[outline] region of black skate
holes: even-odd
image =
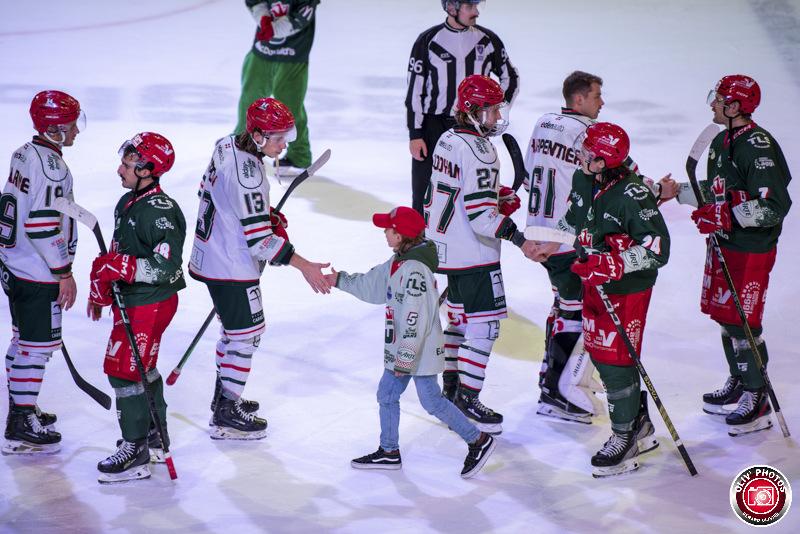
[[[358,469],[370,469],[399,470],[402,466],[402,462],[399,450],[392,453],[388,453],[380,447],[373,453],[351,460],[351,467]]]
[[[243,410],[239,402],[221,395],[212,419],[214,425],[211,436],[212,439],[219,439],[250,440],[263,439],[266,435],[267,421]]]
[[[636,423],[636,432],[637,446],[640,454],[651,451],[659,446],[659,442],[654,435],[654,427],[649,417],[649,413],[647,401],[647,391],[641,391],[640,404],[640,410],[637,416]]]
[[[546,416],[570,422],[575,422],[585,424],[591,424],[592,413],[587,411],[568,401],[556,390],[554,397],[542,391],[538,403],[537,414]]]
[[[54,430],[53,426],[57,421],[57,416],[58,415],[41,411],[37,404],[35,407],[35,411],[36,415],[39,419],[42,426],[47,427],[51,430]]]
[[[162,464],[165,463],[165,457],[163,449],[163,444],[161,439],[153,424],[151,423],[147,438],[150,459],[150,463],[158,463]],[[119,447],[123,443],[124,439],[118,439],[115,446]]]
[[[461,472],[461,477],[466,479],[471,478],[479,472],[495,449],[497,442],[490,434],[482,432],[478,439],[473,444],[469,444],[469,450],[464,462],[463,468]]]
[[[728,434],[733,437],[768,429],[772,427],[772,423],[769,415],[772,411],[767,395],[763,389],[756,391],[743,391],[739,404],[735,410],[727,416],[725,420],[728,427]]]
[[[730,415],[734,409],[730,407],[726,408],[726,405],[738,403],[743,393],[743,385],[740,376],[729,376],[726,381],[723,387],[712,392],[703,394],[703,412],[713,415]]]
[[[103,484],[125,482],[133,480],[150,478],[151,474],[149,468],[150,456],[148,450],[147,437],[131,442],[123,440],[119,442],[117,451],[106,459],[98,463],[97,468],[100,473],[97,481]]]
[[[603,448],[592,457],[591,463],[594,468],[592,474],[594,478],[599,478],[616,475],[635,470],[639,468],[637,457],[639,453],[637,442],[634,435],[634,431],[621,432],[613,431],[611,436],[608,441],[604,444]]]
[[[12,406],[10,410],[5,433],[6,442],[2,449],[2,454],[6,455],[17,454],[53,454],[60,450],[61,434],[48,429],[42,425],[33,408]]]
[[[210,408],[212,416],[209,420],[209,426],[214,426],[213,419],[213,414],[216,410],[217,399],[221,396],[221,381],[218,374],[215,384],[214,394],[211,401]],[[260,407],[259,401],[248,400],[240,397],[239,401],[242,410],[248,413],[256,414]]]
[[[443,376],[443,380],[442,395],[448,400],[452,403],[455,403],[456,395],[458,391],[459,381],[456,373],[444,373]],[[448,374],[456,375],[453,378],[449,377]]]
[[[467,393],[459,390],[456,396],[456,400],[454,404],[470,419],[474,422],[478,429],[489,434],[498,435],[502,433],[502,428],[503,416],[499,413],[495,412],[481,403],[477,394]]]

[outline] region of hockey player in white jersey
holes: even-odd
[[[53,352],[61,348],[61,313],[73,305],[76,295],[76,286],[71,269],[77,242],[77,235],[74,222],[50,208],[55,197],[72,198],[73,178],[62,156],[62,148],[73,144],[78,133],[84,129],[85,117],[76,99],[61,91],[47,90],[36,94],[31,103],[30,113],[37,135],[14,152],[11,160],[9,178],[0,197],[0,275],[4,292],[8,295],[12,329],[12,339],[6,354],[6,366],[9,394],[9,411],[6,424],[4,454],[53,453],[60,449],[61,434],[51,429],[57,416],[39,410],[37,400],[44,376],[45,367]]]
[[[511,195],[506,200],[498,201],[499,183],[499,162],[495,148],[489,138],[502,133],[508,122],[502,117],[503,91],[497,82],[485,76],[473,75],[464,79],[458,88],[456,110],[457,126],[445,132],[439,139],[433,153],[433,174],[424,201],[424,209],[427,227],[426,236],[436,244],[439,257],[439,273],[446,274],[448,281],[447,305],[448,325],[445,334],[445,363],[443,394],[451,400],[484,431],[500,433],[503,416],[485,406],[479,400],[492,347],[499,334],[500,320],[507,317],[506,303],[500,263],[501,239],[510,240],[527,254],[536,244],[526,240],[509,216],[520,202]]]
[[[546,243],[537,250],[537,258],[547,270],[554,294],[554,303],[547,321],[545,351],[539,383],[541,391],[537,413],[569,421],[590,424],[591,418],[602,406],[592,393],[601,386],[591,378],[595,368],[583,349],[582,334],[582,299],[581,280],[569,269],[575,259],[574,249],[569,245]],[[524,185],[529,192],[527,226],[555,227],[567,210],[573,175],[579,164],[574,144],[587,127],[595,122],[604,103],[602,96],[602,80],[599,76],[576,70],[564,79],[562,93],[566,104],[559,113],[547,113],[537,120],[526,151],[525,166],[529,179]],[[657,198],[668,200],[677,194],[677,184],[667,175],[657,184],[645,178]],[[638,169],[634,161],[627,157],[625,165],[638,174]]]
[[[258,403],[241,398],[251,367],[252,358],[265,329],[263,305],[259,280],[263,265],[290,265],[298,269],[315,292],[330,293],[330,286],[321,270],[330,264],[312,263],[297,254],[285,231],[286,219],[270,207],[269,188],[262,157],[276,158],[296,134],[294,117],[284,104],[274,98],[261,98],[251,103],[246,115],[246,131],[238,136],[226,136],[216,142],[212,158],[200,185],[200,203],[189,271],[192,277],[206,284],[221,322],[221,336],[216,348],[217,380],[212,406],[212,439],[260,439],[266,436],[267,421],[257,416]]]

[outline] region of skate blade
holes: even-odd
[[[707,403],[703,403],[703,412],[712,415],[717,415],[726,416],[732,413],[736,409],[737,404],[721,405],[715,405]],[[730,408],[726,408],[727,405]]]
[[[101,473],[98,477],[98,482],[102,484],[111,484],[129,482],[134,480],[149,479],[151,475],[148,465],[143,465],[133,468],[132,468],[120,473]]]
[[[633,458],[624,461],[615,466],[605,467],[594,467],[592,475],[595,478],[602,478],[620,475],[637,470],[639,467],[638,459]]]
[[[351,461],[351,467],[356,469],[369,470],[400,470],[402,466],[402,463],[390,464],[364,464]]]
[[[254,431],[250,432],[240,431],[233,428],[214,426],[210,435],[211,439],[218,440],[259,440],[266,437],[266,429],[261,431]]]
[[[47,455],[54,454],[60,451],[60,443],[41,445],[18,440],[6,440],[5,444],[0,452],[4,455]]]
[[[553,419],[589,425],[592,424],[591,415],[588,414],[584,415],[580,415],[570,414],[545,403],[540,403],[539,407],[536,412],[537,414],[553,418]]]
[[[493,440],[493,441],[489,448],[475,467],[471,470],[466,473],[461,474],[461,478],[467,479],[471,478],[477,474],[481,470],[492,454],[497,444],[497,440]]]
[[[639,454],[642,454],[651,451],[655,449],[660,445],[656,437],[652,435],[643,438],[637,439],[637,446],[639,450]]]
[[[165,457],[164,452],[162,448],[149,448],[150,460],[151,463],[161,464],[165,463]]]
[[[728,425],[728,436],[735,437],[756,432],[763,430],[769,430],[772,426],[772,422],[770,418],[766,417],[762,417],[750,423],[742,425]]]

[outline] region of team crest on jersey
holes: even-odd
[[[485,46],[481,44],[480,44],[475,47],[476,53],[476,59],[478,62],[482,62],[485,56]]]
[[[152,197],[148,199],[147,203],[157,209],[168,210],[173,208],[172,202],[168,199],[161,197]]]
[[[245,189],[255,189],[262,185],[263,180],[263,176],[255,161],[251,159],[245,159],[242,163],[238,177],[239,182]]]

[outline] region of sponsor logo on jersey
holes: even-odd
[[[246,189],[255,189],[262,185],[263,179],[263,174],[260,168],[258,168],[256,162],[252,159],[245,159],[242,163],[238,175],[238,182]]]
[[[583,205],[583,200],[581,195],[574,191],[570,192],[570,197],[571,201],[575,203],[578,207],[582,207]]]
[[[716,157],[716,153],[713,147],[710,147],[708,153],[708,159],[710,160],[714,160]]]
[[[540,128],[549,129],[561,132],[563,132],[565,128],[563,125],[557,125],[553,123],[548,120],[546,120],[538,125]]]
[[[175,227],[166,217],[161,217],[156,219],[155,223],[156,228],[163,230],[169,229],[174,231]]]
[[[437,154],[434,154],[433,159],[433,171],[437,171],[456,179],[460,179],[461,173],[459,166],[444,158]]]
[[[405,286],[406,293],[414,297],[420,296],[427,291],[427,285],[421,272],[415,271],[410,274]]]
[[[475,148],[482,154],[486,154],[490,153],[490,148],[489,150],[490,143],[488,140],[482,137],[475,137],[474,140]]]
[[[768,168],[774,167],[775,165],[774,161],[768,157],[760,157],[755,160],[754,164],[757,169],[762,170]]]
[[[639,216],[642,220],[647,221],[659,214],[658,210],[650,208],[646,208],[639,211]]]
[[[157,209],[168,210],[173,208],[173,203],[169,199],[162,197],[150,197],[147,202],[152,206]]]
[[[453,61],[453,57],[449,52],[445,51],[441,52],[438,56],[442,61],[447,62]]]
[[[60,158],[54,154],[50,153],[47,157],[47,164],[49,169],[54,171],[60,169]]]
[[[407,316],[406,323],[410,326],[416,326],[418,321],[419,314],[416,312],[409,312]]]
[[[23,152],[19,151],[17,151],[13,153],[12,159],[18,159],[23,163],[27,160]]]
[[[747,141],[755,148],[760,149],[765,149],[771,146],[770,140],[768,136],[761,132],[754,132],[748,137]]]
[[[610,220],[614,222],[618,225],[621,226],[621,220],[607,212],[603,212],[603,219],[606,220]]]
[[[446,142],[442,139],[441,138],[438,142],[438,146],[439,146],[448,151],[452,151],[452,145]]]
[[[625,185],[624,194],[638,201],[644,200],[648,196],[649,190],[645,186],[635,183],[629,183]]]
[[[478,63],[482,63],[485,55],[485,46],[481,44],[480,44],[475,47],[476,53],[476,60]]]

